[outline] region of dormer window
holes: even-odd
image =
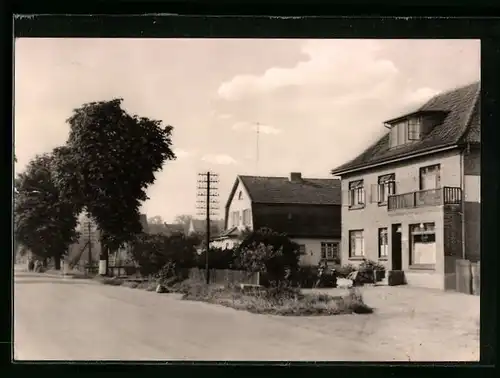
[[[408,126],[407,124],[408,130],[408,140],[411,141],[420,140],[421,132],[422,130],[421,126],[422,122],[420,117],[413,117],[408,120]]]
[[[241,200],[243,198],[242,191],[239,191],[238,198],[238,200]]]
[[[398,122],[391,125],[390,138],[390,146],[391,148],[399,146],[404,145],[411,142],[420,140],[422,132],[422,118],[413,116],[413,117],[398,121]]]

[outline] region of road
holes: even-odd
[[[387,358],[373,350],[367,351],[361,343],[344,344],[319,331],[289,325],[279,317],[252,314],[209,304],[180,300],[176,294],[160,294],[121,287],[103,285],[87,280],[52,277],[35,274],[16,272],[14,306],[14,347],[16,360],[252,360],[383,360]]]
[[[453,306],[463,305],[465,297],[447,296],[440,309],[431,302],[431,294],[422,306],[409,307],[408,303],[417,303],[422,293],[402,289],[384,297],[378,292],[373,293],[368,304],[378,302],[380,310],[371,315],[347,315],[311,317],[283,317],[252,314],[206,303],[183,301],[175,294],[160,294],[122,287],[104,285],[88,280],[55,277],[18,271],[15,276],[14,295],[14,348],[16,360],[179,360],[232,361],[236,360],[287,361],[367,361],[449,360],[475,359],[478,342],[473,330],[466,334],[472,322],[469,318],[449,323],[454,315],[447,312]],[[443,339],[451,341],[445,351],[442,347]],[[442,295],[438,294],[435,304],[443,302]],[[466,349],[457,349],[460,344],[469,345]],[[396,297],[398,292],[407,303]],[[478,314],[470,319],[479,319]]]

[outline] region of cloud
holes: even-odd
[[[222,114],[218,115],[218,118],[221,119],[228,119],[232,117],[232,115],[230,114]]]
[[[408,92],[405,99],[409,104],[418,104],[426,102],[428,100],[440,92],[440,91],[430,88],[426,87],[422,87],[414,91]]]
[[[228,155],[224,154],[207,154],[202,157],[202,161],[204,161],[212,164],[223,165],[232,165],[237,164],[237,161],[232,157]]]
[[[194,153],[180,148],[177,148],[173,151],[177,158],[178,159],[185,158],[190,156]]]
[[[308,56],[308,60],[299,62],[292,68],[271,67],[261,75],[237,75],[230,80],[221,84],[218,90],[219,96],[226,100],[238,100],[248,96],[253,96],[277,90],[281,88],[292,86],[317,86],[334,85],[338,93],[348,93],[362,86],[368,86],[374,80],[378,81],[398,74],[398,70],[392,61],[382,58],[374,59],[375,54],[379,51],[380,47],[378,42],[374,40],[311,40],[305,42],[302,47],[302,53]]]
[[[274,134],[274,135],[278,134],[282,132],[282,130],[272,126],[263,124],[258,124],[255,122],[238,122],[234,124],[233,123],[232,129],[234,130],[249,131],[257,131],[257,127],[259,131],[259,133],[266,134]]]

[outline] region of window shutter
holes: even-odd
[[[342,203],[343,205],[352,206],[352,199],[351,190],[345,190],[343,191],[342,192],[343,197],[342,199]]]

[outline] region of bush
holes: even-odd
[[[235,251],[236,259],[235,261],[238,267],[249,272],[266,272],[268,281],[284,281],[287,267],[291,271],[292,275],[298,270],[300,255],[299,246],[288,238],[285,234],[278,233],[268,228],[263,228],[248,234]]]
[[[336,270],[338,278],[346,278],[350,275],[349,274],[357,270],[356,267],[351,264],[347,264],[336,268]]]
[[[383,280],[385,273],[385,267],[377,262],[370,260],[365,260],[359,265],[358,269],[357,284],[370,284],[374,283],[374,272],[376,271],[378,272],[377,276],[377,280]]]
[[[136,240],[131,244],[132,248],[132,258],[138,263],[140,272],[143,276],[147,276],[158,273],[167,263],[176,262],[176,268],[184,268],[193,266],[196,252],[196,246],[198,242],[197,238],[191,237],[186,237],[181,234],[176,234],[169,236],[158,234],[151,235],[145,233],[138,236]]]

